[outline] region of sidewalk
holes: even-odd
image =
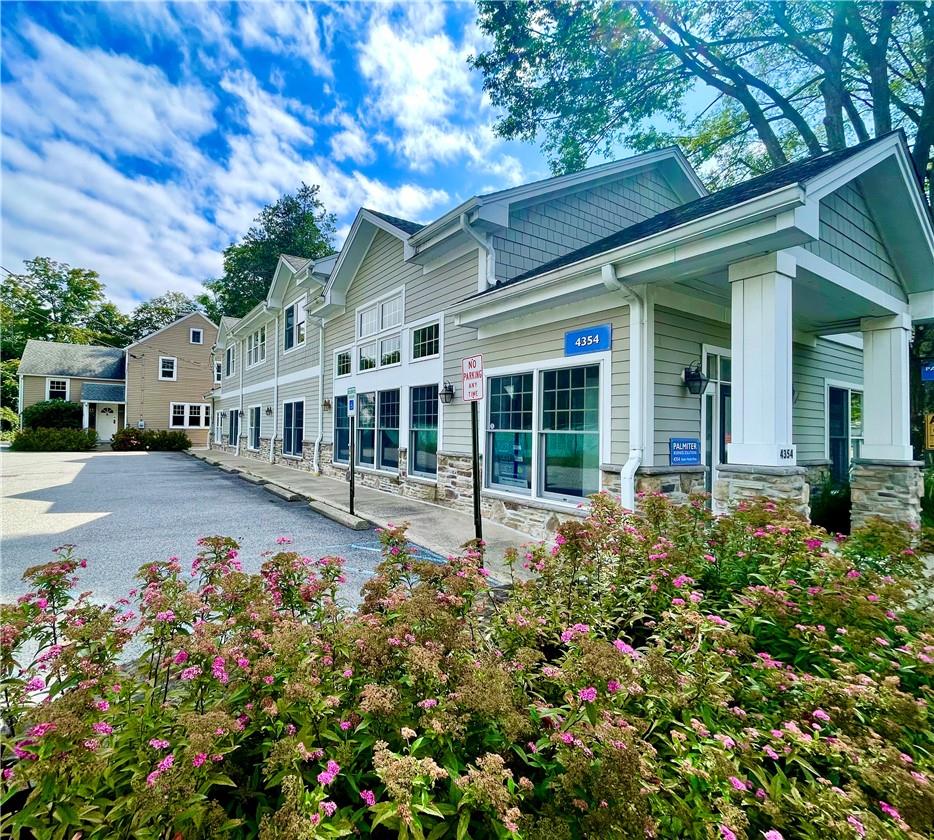
[[[189,455],[231,473],[237,473],[247,481],[263,485],[274,494],[293,501],[307,500],[316,511],[327,517],[352,528],[408,523],[408,535],[413,542],[444,557],[458,553],[462,545],[474,537],[473,516],[444,507],[357,485],[355,492],[355,518],[349,515],[349,486],[347,482],[280,465],[218,451],[198,449],[188,451]],[[503,561],[506,549],[535,541],[532,537],[505,526],[483,520],[483,535],[487,545],[485,564],[497,582],[509,581],[509,572]]]

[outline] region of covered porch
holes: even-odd
[[[109,442],[117,431],[125,426],[126,409],[125,402],[125,384],[84,383],[81,393],[81,402],[83,411],[82,428],[96,430],[99,442]]]

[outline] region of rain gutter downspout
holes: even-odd
[[[277,310],[275,317],[275,325],[274,334],[275,338],[274,363],[273,396],[273,426],[270,441],[269,454],[268,458],[270,463],[274,463],[275,459],[275,441],[277,436],[278,422],[279,385],[278,378],[280,345],[279,344],[279,315]]]
[[[323,393],[324,380],[323,376],[324,370],[324,318],[317,317],[319,333],[319,366],[318,386],[317,435],[314,443],[312,468],[314,473],[320,474],[319,454],[323,436],[323,404],[324,400]]]
[[[645,395],[643,373],[644,367],[643,356],[645,344],[646,324],[645,303],[643,298],[630,287],[620,282],[612,265],[606,263],[601,269],[604,284],[609,290],[619,290],[629,306],[629,440],[630,448],[628,458],[620,473],[620,500],[623,507],[629,510],[635,510],[635,475],[642,463],[644,438],[643,425]]]
[[[239,379],[239,405],[237,423],[237,439],[236,443],[235,454],[239,457],[240,453],[241,425],[243,418],[243,370],[245,365],[245,361],[242,354],[243,348],[243,343],[241,339],[236,345],[236,359],[238,367]]]
[[[466,213],[461,213],[459,217],[459,229],[476,241],[478,245],[485,255],[486,265],[486,276],[483,283],[478,277],[478,291],[484,291],[487,287],[491,286],[496,282],[495,273],[495,252],[491,244],[486,238],[479,235],[474,229],[469,226]]]

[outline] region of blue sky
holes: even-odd
[[[25,258],[41,255],[99,271],[111,297],[124,311],[150,296],[173,290],[196,294],[202,281],[220,274],[222,249],[244,233],[258,209],[304,182],[320,185],[323,201],[337,216],[341,240],[360,205],[420,221],[431,219],[471,195],[546,176],[548,167],[535,146],[501,141],[491,131],[495,117],[466,58],[483,47],[472,3],[386,4],[27,3],[2,3],[2,265],[17,272]]]

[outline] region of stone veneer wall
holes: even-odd
[[[399,453],[399,475],[358,466],[355,472],[355,482],[357,486],[367,487],[410,498],[432,502],[437,501],[437,482],[431,479],[409,476],[407,470],[407,450],[400,446]],[[319,466],[322,475],[349,482],[349,470],[347,466],[333,461],[333,444],[322,444],[319,456]]]
[[[851,517],[851,528],[859,527],[872,517],[880,517],[916,528],[921,525],[921,500],[923,493],[922,462],[900,462],[880,460],[856,459],[852,464],[850,485],[852,502]]]
[[[728,512],[742,502],[762,497],[789,502],[796,511],[809,518],[809,488],[804,467],[779,467],[743,465],[724,465],[718,468],[718,478],[713,487],[712,500],[713,512],[718,515]]]
[[[686,503],[692,494],[706,493],[705,485],[706,467],[702,466],[645,466],[636,471],[635,488],[637,495],[661,494],[678,503]]]

